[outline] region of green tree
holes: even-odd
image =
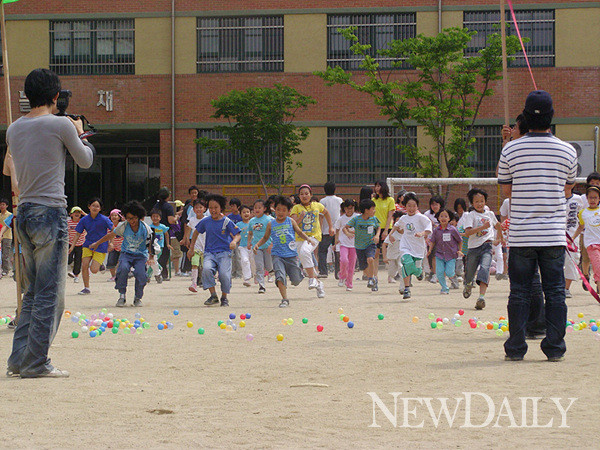
[[[500,34],[488,36],[487,46],[481,50],[477,56],[465,57],[464,53],[475,32],[459,28],[449,28],[432,37],[419,35],[414,38],[392,41],[387,48],[378,52],[381,57],[396,59],[392,66],[397,67],[407,61],[415,72],[400,72],[381,69],[375,58],[369,55],[370,45],[361,44],[355,33],[356,27],[337,30],[351,43],[351,51],[362,58],[360,68],[365,74],[359,78],[337,66],[315,74],[324,79],[327,85],[342,84],[371,96],[383,115],[393,124],[407,132],[407,122],[411,120],[424,127],[424,131],[435,143],[431,149],[416,145],[404,145],[399,148],[407,158],[410,167],[401,167],[403,171],[413,172],[422,177],[468,177],[472,171],[469,162],[474,141],[472,136],[473,128],[483,100],[494,94],[490,83],[501,78],[502,63]],[[521,48],[515,35],[507,38],[507,54],[512,55]]]
[[[293,122],[298,112],[307,109],[310,104],[317,103],[311,97],[303,95],[291,87],[276,84],[271,88],[251,88],[244,91],[233,90],[210,102],[216,111],[211,117],[228,120],[229,125],[215,126],[215,130],[222,133],[227,139],[198,138],[194,141],[208,152],[235,152],[240,157],[239,164],[253,171],[267,196],[267,186],[275,186],[281,194],[284,185],[290,183],[294,172],[302,163],[294,160],[294,156],[301,153],[300,145],[309,135],[309,127],[295,126]],[[262,163],[269,152],[273,152],[271,166],[266,169]]]

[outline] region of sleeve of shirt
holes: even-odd
[[[388,202],[387,213],[389,214],[390,211],[396,211],[395,202],[393,198],[394,197],[388,197]]]
[[[472,219],[473,215],[472,214],[468,214],[464,222],[464,229],[472,228],[473,226]],[[467,214],[466,212],[465,214]]]
[[[200,233],[205,233],[206,231],[206,227],[205,220],[209,220],[205,218],[205,219],[200,220],[200,223],[199,221],[197,225],[196,223],[195,229]]]
[[[582,214],[584,210],[585,209],[583,209],[579,211],[578,216],[578,223],[581,225],[585,225],[585,223],[583,219]]]
[[[354,228],[356,224],[356,217],[358,216],[355,216],[351,218],[346,225],[351,228]]]
[[[108,230],[112,230],[114,226],[111,220],[107,217],[105,217],[105,221],[104,221],[106,226]]]
[[[237,234],[241,233],[241,231],[239,227],[231,221],[229,221],[229,223],[227,225],[227,231],[233,235],[237,235]]]
[[[432,223],[427,217],[423,217],[423,219],[424,231],[428,231],[432,232],[433,230]]]
[[[294,205],[291,210],[290,213],[290,215],[297,214],[299,214],[300,209],[300,205]]]
[[[319,202],[315,202],[316,209],[318,210],[319,214],[322,214],[325,210],[326,208],[323,204]]]
[[[456,228],[453,228],[451,231],[452,236],[455,241],[460,245],[462,242],[462,238]]]
[[[60,122],[62,122],[61,133],[61,138],[65,146],[73,158],[73,159],[78,166],[85,169],[86,169],[92,166],[94,154],[93,147],[85,145],[78,135],[75,126],[66,118]]]
[[[86,221],[84,216],[77,224],[75,230],[76,232],[81,234],[84,230],[84,228]]]
[[[171,216],[175,216],[175,214],[174,209],[172,205],[168,203],[165,203],[164,207],[164,211],[167,217]]]
[[[498,167],[498,184],[512,184],[512,177],[509,166],[507,161],[505,152],[506,146],[505,146],[501,153],[499,162]]]
[[[113,233],[118,236],[124,236],[124,233],[127,222],[121,222],[114,228]]]
[[[495,215],[491,210],[489,215],[490,219],[490,224],[493,229],[498,222],[498,221]]]

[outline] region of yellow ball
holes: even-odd
[[[193,323],[190,321],[187,322],[187,327],[190,328],[194,327],[193,326]]]
[[[292,318],[288,318],[287,320],[287,324],[290,325],[292,325],[294,322]]]
[[[587,323],[585,322],[581,322],[580,324],[580,328],[587,328]]]
[[[500,328],[503,332],[507,332],[508,328],[506,325],[504,325]]]
[[[284,337],[282,334],[278,334],[276,337],[276,339],[279,341],[281,341],[285,338]]]
[[[579,314],[578,312],[578,316],[579,318],[583,318],[584,316],[584,314],[580,312]]]
[[[224,329],[228,326],[224,323],[221,323],[220,326],[221,329]]]
[[[119,325],[120,330],[121,329],[124,329],[126,327],[126,323],[125,322],[121,322]]]
[[[246,324],[245,321],[240,321],[239,323],[239,327],[241,328],[245,327]]]
[[[338,310],[338,314],[343,314],[344,312],[343,308],[339,308]]]
[[[229,331],[233,331],[233,327],[230,325],[226,325],[226,331],[231,332]]]
[[[419,319],[417,316],[415,316],[412,318],[412,322],[414,323],[418,323]]]

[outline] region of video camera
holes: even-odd
[[[84,133],[84,137],[88,137],[97,133],[96,129],[89,121],[84,115],[70,114],[66,113],[66,109],[67,109],[69,105],[69,101],[72,95],[71,90],[61,90],[58,97],[57,102],[57,107],[59,111],[55,116],[66,116],[72,118],[73,120],[77,120],[81,119],[83,123],[84,129],[86,125],[90,129]]]

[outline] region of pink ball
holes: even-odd
[[[458,312],[458,314],[462,316],[463,314],[464,316],[464,310],[462,309],[461,308]]]
[[[324,328],[322,325],[317,325],[317,330],[318,332],[322,332]]]

